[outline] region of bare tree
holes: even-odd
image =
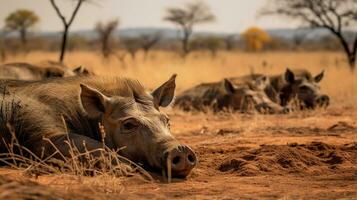
[[[340,42],[346,55],[351,70],[355,69],[356,56],[357,50],[357,35],[356,33],[352,42],[350,42],[344,33],[345,33],[347,29],[357,22],[357,0],[284,0],[270,0],[269,4],[262,10],[262,15],[275,15],[282,16],[301,21],[306,25],[312,28],[320,28],[325,29],[332,33]]]
[[[144,58],[146,58],[150,50],[160,41],[161,35],[160,33],[156,33],[152,34],[143,34],[139,36],[139,42],[141,47],[144,52]]]
[[[95,29],[99,36],[99,38],[102,48],[102,56],[103,54],[104,58],[108,58],[111,53],[112,55],[112,46],[110,46],[110,43],[112,39],[112,36],[114,32],[117,28],[119,23],[118,20],[112,20],[104,24],[101,22],[97,23]]]
[[[52,6],[55,10],[58,16],[61,20],[63,24],[63,27],[64,29],[62,34],[61,51],[59,59],[60,62],[63,62],[65,54],[67,43],[68,32],[70,27],[72,24],[77,14],[80,7],[81,7],[82,3],[86,1],[87,0],[75,0],[76,2],[75,8],[74,9],[68,21],[66,18],[60,10],[58,6],[55,1],[56,0],[50,0]]]
[[[195,3],[188,4],[183,8],[169,8],[165,17],[164,16],[164,20],[171,22],[177,25],[181,28],[183,35],[181,39],[182,45],[183,55],[187,55],[190,51],[189,42],[189,40],[193,32],[193,27],[198,24],[210,22],[214,21],[215,17],[212,13],[207,5],[202,2],[197,2]]]
[[[236,36],[237,35],[231,34],[226,36],[225,35],[223,42],[224,40],[226,50],[229,51],[230,51],[234,48],[234,44]]]
[[[120,42],[125,50],[129,53],[133,60],[135,60],[136,56],[136,54],[140,49],[141,48],[139,39],[137,38],[122,38],[120,41]]]

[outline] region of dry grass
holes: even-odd
[[[96,199],[103,198],[103,193],[111,192],[120,193],[123,189],[123,183],[126,177],[131,176],[135,176],[144,181],[153,181],[151,175],[138,165],[127,159],[119,155],[117,151],[106,148],[103,142],[103,148],[91,151],[80,152],[73,142],[70,142],[69,137],[66,143],[68,146],[70,157],[65,157],[50,140],[44,139],[51,143],[56,152],[47,157],[35,154],[25,147],[20,144],[16,137],[13,127],[8,123],[6,125],[11,135],[11,141],[2,143],[8,151],[5,153],[0,153],[0,163],[5,164],[9,167],[14,169],[22,174],[20,180],[5,177],[0,174],[0,199],[34,199],[38,198],[49,199],[70,199],[74,197],[84,199],[92,198]],[[32,181],[28,177],[32,178],[38,181],[39,177],[57,176],[47,184],[55,186],[62,185],[66,182],[67,186],[72,186],[64,191],[57,191],[56,187],[49,188]],[[81,187],[81,190],[88,190],[93,191],[94,195],[98,194],[99,197],[93,197],[93,194],[89,194],[78,193],[74,194],[70,192],[76,189],[77,185]],[[91,176],[96,178],[90,179],[85,177]],[[105,136],[104,129],[101,129],[103,135]],[[60,159],[54,155],[59,155]],[[96,152],[96,156],[92,155]]]
[[[174,53],[157,51],[150,54],[146,61],[140,51],[135,61],[127,56],[124,64],[114,57],[109,60],[103,60],[99,53],[95,52],[67,52],[66,65],[74,67],[80,65],[93,69],[97,74],[104,75],[116,75],[132,77],[138,79],[150,88],[153,88],[164,81],[174,73],[178,73],[178,92],[202,82],[216,81],[226,77],[243,75],[253,72],[271,74],[283,73],[286,67],[293,68],[306,68],[314,73],[318,73],[321,69],[326,69],[326,76],[321,85],[323,90],[331,96],[335,105],[353,106],[357,99],[357,83],[356,74],[351,74],[345,61],[343,54],[335,52],[276,52],[256,53],[234,52],[219,52],[217,56],[213,59],[208,53],[202,52],[191,54],[185,61]],[[21,61],[22,62],[39,63],[45,60],[56,60],[58,55],[56,52],[33,52],[26,55],[18,55],[9,58],[7,62]]]
[[[39,171],[43,173],[48,171],[55,174],[37,177],[36,181],[44,185],[52,185],[50,189],[27,183],[23,184],[16,181],[3,180],[0,175],[0,197],[11,198],[5,194],[23,194],[27,191],[31,192],[28,197],[32,197],[33,192],[44,192],[43,196],[57,198],[54,194],[59,191],[66,192],[58,197],[65,199],[67,192],[73,198],[109,199],[120,198],[122,194],[139,198],[160,197],[165,198],[162,194],[172,197],[184,197],[188,199],[195,198],[191,194],[212,195],[216,191],[216,196],[220,196],[224,193],[228,193],[234,196],[234,192],[253,195],[262,191],[268,194],[275,193],[284,194],[288,191],[304,193],[304,188],[308,187],[307,195],[311,193],[311,177],[301,177],[301,186],[297,188],[296,176],[287,179],[288,183],[284,182],[286,178],[271,182],[275,177],[262,176],[254,177],[264,188],[255,182],[250,177],[246,179],[229,175],[229,181],[212,168],[220,158],[218,154],[213,154],[211,150],[223,149],[228,155],[232,148],[245,146],[250,147],[265,144],[283,144],[295,142],[304,143],[317,140],[339,145],[355,141],[355,135],[348,133],[355,130],[355,123],[356,109],[347,109],[343,107],[355,106],[357,98],[357,75],[350,72],[342,54],[331,52],[271,52],[265,53],[219,52],[214,60],[208,53],[203,52],[192,54],[185,61],[175,54],[168,52],[152,52],[146,61],[140,53],[134,62],[129,56],[125,61],[125,65],[114,58],[104,62],[99,53],[91,52],[68,52],[66,59],[66,65],[74,67],[80,65],[93,69],[99,75],[116,75],[132,77],[140,80],[151,89],[155,87],[170,77],[173,72],[178,74],[178,90],[181,91],[201,82],[216,81],[226,77],[243,75],[253,72],[259,73],[274,74],[282,73],[286,67],[295,68],[307,68],[314,74],[325,68],[326,76],[322,83],[322,90],[332,97],[332,109],[309,112],[296,112],[282,117],[278,115],[243,115],[228,113],[217,115],[210,113],[200,113],[193,115],[177,110],[173,110],[173,133],[181,140],[188,143],[199,152],[201,163],[188,180],[168,185],[140,184],[136,181],[113,177],[112,175],[120,176],[133,171],[132,167],[127,169],[123,166],[116,172],[107,156],[100,159],[108,166],[92,173],[98,175],[94,178],[82,176],[89,171],[96,169],[90,164],[85,166],[76,159],[80,155],[73,147],[73,157],[59,164],[64,168],[55,168],[51,165],[44,164],[42,159],[26,160],[16,157],[10,158],[20,160],[23,165],[13,167],[33,173]],[[10,57],[6,62],[22,62],[39,63],[46,60],[57,60],[58,53],[51,52],[33,52],[29,54]],[[337,137],[329,134],[340,134],[333,131],[329,132],[328,128],[340,121],[352,124],[351,129],[345,130],[344,135]],[[335,193],[336,189],[335,184],[318,178],[317,188]],[[343,176],[335,182],[343,185],[339,188],[347,188]],[[282,192],[277,190],[283,186],[291,186]],[[281,183],[277,186],[267,187],[265,186]],[[349,183],[350,189],[355,185]],[[343,191],[335,195],[341,195]]]

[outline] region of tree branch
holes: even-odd
[[[74,20],[75,17],[80,7],[83,2],[84,1],[86,0],[78,0],[78,2],[73,13],[72,14],[72,15],[67,25],[70,26]]]
[[[61,12],[56,3],[55,4],[55,0],[50,0],[51,3],[57,14],[62,21],[64,25],[65,26],[67,27],[71,25],[74,20],[75,17],[81,5],[85,0],[78,0],[77,4],[73,12],[72,13],[72,14],[69,21],[67,22],[66,18],[64,16]]]
[[[67,23],[65,18],[58,7],[55,2],[55,0],[50,0],[51,3],[57,14],[62,21],[65,26],[67,26]]]

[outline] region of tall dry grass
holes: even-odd
[[[357,99],[357,83],[356,74],[351,73],[346,62],[343,54],[336,52],[271,52],[257,53],[235,52],[219,52],[216,57],[212,58],[211,54],[204,52],[197,52],[192,54],[185,59],[183,59],[175,53],[160,51],[151,52],[146,60],[140,51],[135,60],[128,56],[125,59],[125,64],[114,57],[108,60],[104,60],[98,52],[73,51],[67,53],[65,61],[66,65],[74,67],[80,65],[87,67],[93,70],[98,74],[103,75],[125,76],[138,79],[150,88],[154,88],[167,79],[174,73],[178,74],[177,84],[179,92],[201,82],[218,81],[225,77],[239,76],[253,72],[257,73],[274,74],[284,73],[286,67],[293,68],[305,68],[316,74],[323,69],[326,71],[326,75],[321,84],[322,90],[331,96],[333,101],[333,105],[353,106]],[[57,60],[59,53],[51,52],[32,52],[25,55],[10,56],[7,62],[22,62],[39,63],[45,60]]]

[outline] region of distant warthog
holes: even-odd
[[[268,81],[261,86],[265,86],[264,91],[269,98],[274,102],[279,104],[282,106],[286,106],[292,103],[292,100],[298,100],[299,105],[303,108],[315,108],[316,106],[327,107],[329,104],[330,99],[327,95],[322,93],[320,90],[319,82],[323,79],[324,75],[323,71],[314,77],[310,72],[304,69],[297,69],[293,70],[287,69],[285,73],[281,75],[276,75],[270,76]],[[252,74],[246,76],[228,79],[234,83],[238,81],[247,80],[253,80],[258,81],[266,78],[266,76],[262,74]]]
[[[234,84],[229,78],[219,82],[201,84],[185,91],[177,97],[175,105],[187,111],[192,110],[204,110],[207,108],[211,108],[215,111],[219,111],[228,109],[245,112],[250,109],[254,109],[262,113],[283,113],[288,111],[288,110],[273,102],[267,97],[263,90],[268,82],[266,77],[264,78],[258,78],[254,81],[250,81],[241,79],[240,80],[236,79]]]
[[[302,69],[298,70],[293,70],[287,69],[283,75],[274,76],[270,77],[271,84],[274,89],[279,93],[279,99],[282,106],[288,105],[292,100],[296,99],[302,108],[314,108],[317,106],[323,107],[327,107],[330,103],[330,99],[328,95],[322,93],[320,89],[319,82],[323,79],[324,75],[324,71],[313,77],[310,72]]]
[[[78,75],[90,75],[89,71],[82,67],[78,67],[73,70],[69,69],[69,68],[52,65],[49,66],[47,65],[43,67],[38,66],[26,63],[7,63],[9,64],[0,65],[0,79],[24,80],[40,80],[48,78],[59,77],[66,77]]]
[[[72,75],[83,75],[85,76],[90,75],[94,75],[96,74],[92,71],[82,66],[79,66],[75,68],[72,70],[70,70],[70,68],[62,63],[53,61],[46,61],[41,63],[41,66],[48,67],[58,67],[65,70],[69,70],[71,74],[73,72],[74,74]]]
[[[68,146],[65,142],[67,137],[72,140],[80,152],[103,148],[102,139],[107,147],[116,150],[122,155],[133,161],[155,169],[166,169],[166,163],[170,162],[173,176],[186,177],[195,166],[197,161],[195,153],[187,146],[180,144],[170,132],[170,124],[168,116],[161,112],[158,108],[168,106],[174,97],[176,74],[162,85],[150,93],[136,80],[121,78],[83,77],[72,77],[61,79],[51,79],[18,85],[8,86],[7,92],[3,92],[1,98],[3,107],[0,114],[0,132],[5,139],[4,133],[8,133],[7,122],[14,126],[15,133],[20,143],[27,148],[37,154],[41,154],[43,148],[47,149],[43,152],[50,156],[53,152],[51,146],[44,138],[51,140],[64,156],[70,156]],[[106,133],[105,138],[99,133],[99,122],[103,125]],[[19,102],[15,110],[10,105],[14,102]],[[5,82],[2,87],[7,86]]]
[[[249,74],[251,75],[246,75],[237,77],[233,77],[228,79],[229,80],[234,84],[236,85],[247,84],[255,91],[263,91],[273,102],[278,103],[279,103],[279,97],[278,93],[272,85],[269,77],[261,74]]]

